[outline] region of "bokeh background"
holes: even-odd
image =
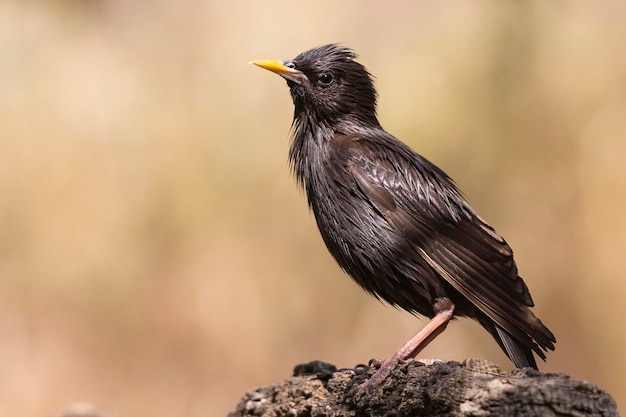
[[[43,416],[60,414],[70,403],[87,402],[118,416],[221,416],[234,408],[244,390],[288,377],[294,364],[319,358],[346,367],[389,355],[426,322],[382,304],[361,292],[339,269],[326,252],[304,200],[291,178],[286,161],[292,105],[283,80],[246,63],[255,58],[290,58],[307,48],[337,41],[355,48],[378,82],[380,119],[386,128],[446,170],[456,180],[476,209],[509,240],[537,305],[535,311],[557,336],[557,349],[540,368],[592,381],[609,391],[623,407],[626,402],[626,328],[623,317],[626,286],[626,3],[620,0],[596,2],[433,1],[255,2],[231,1],[7,0],[0,2],[0,416]],[[479,356],[512,368],[493,340],[477,324],[459,319],[421,355],[455,360]]]

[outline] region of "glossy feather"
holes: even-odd
[[[455,315],[476,319],[494,338],[517,367],[536,366],[532,351],[545,360],[545,350],[554,349],[555,337],[531,311],[533,302],[527,286],[518,274],[512,251],[507,242],[472,209],[450,178],[439,168],[381,128],[375,113],[377,96],[370,76],[351,50],[335,45],[328,45],[302,53],[287,64],[302,74],[288,82],[295,107],[290,162],[297,179],[306,191],[307,198],[326,246],[339,265],[364,289],[376,297],[410,312],[434,317],[437,300],[447,298],[455,305]]]

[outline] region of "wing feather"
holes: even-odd
[[[529,309],[533,304],[528,288],[518,274],[511,248],[501,236],[474,212],[450,178],[437,167],[398,141],[379,142],[363,139],[351,141],[353,150],[350,154],[349,169],[357,185],[391,226],[405,236],[424,260],[446,281],[480,311],[521,342],[543,355],[533,338],[544,348],[553,348],[554,337]],[[384,152],[383,146],[394,146],[391,152]],[[402,172],[396,167],[404,167]]]

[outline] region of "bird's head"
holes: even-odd
[[[302,53],[293,59],[285,61],[269,60],[263,60],[251,61],[252,64],[271,71],[285,78],[289,87],[295,107],[295,118],[306,117],[312,117],[319,122],[324,122],[332,126],[337,122],[346,118],[355,119],[361,123],[378,125],[376,114],[376,105],[377,95],[373,85],[372,77],[363,65],[355,61],[356,55],[351,49],[334,44],[329,44]]]

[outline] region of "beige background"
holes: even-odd
[[[295,363],[319,358],[345,367],[388,355],[426,322],[376,302],[345,277],[326,252],[302,196],[290,176],[286,161],[292,106],[284,81],[246,63],[254,58],[290,58],[305,49],[337,40],[355,48],[378,82],[381,124],[453,175],[475,208],[508,239],[537,305],[535,311],[557,336],[558,345],[541,370],[565,373],[597,383],[625,404],[626,330],[623,315],[626,298],[626,2],[606,2],[402,1],[383,3],[375,1],[301,2],[69,0],[59,1],[16,0],[0,2],[0,416],[46,416],[62,412],[69,403],[85,400],[119,416],[219,416],[234,408],[244,390],[287,377]],[[424,352],[423,356],[456,359],[481,356],[511,368],[493,340],[476,324],[459,319]]]

